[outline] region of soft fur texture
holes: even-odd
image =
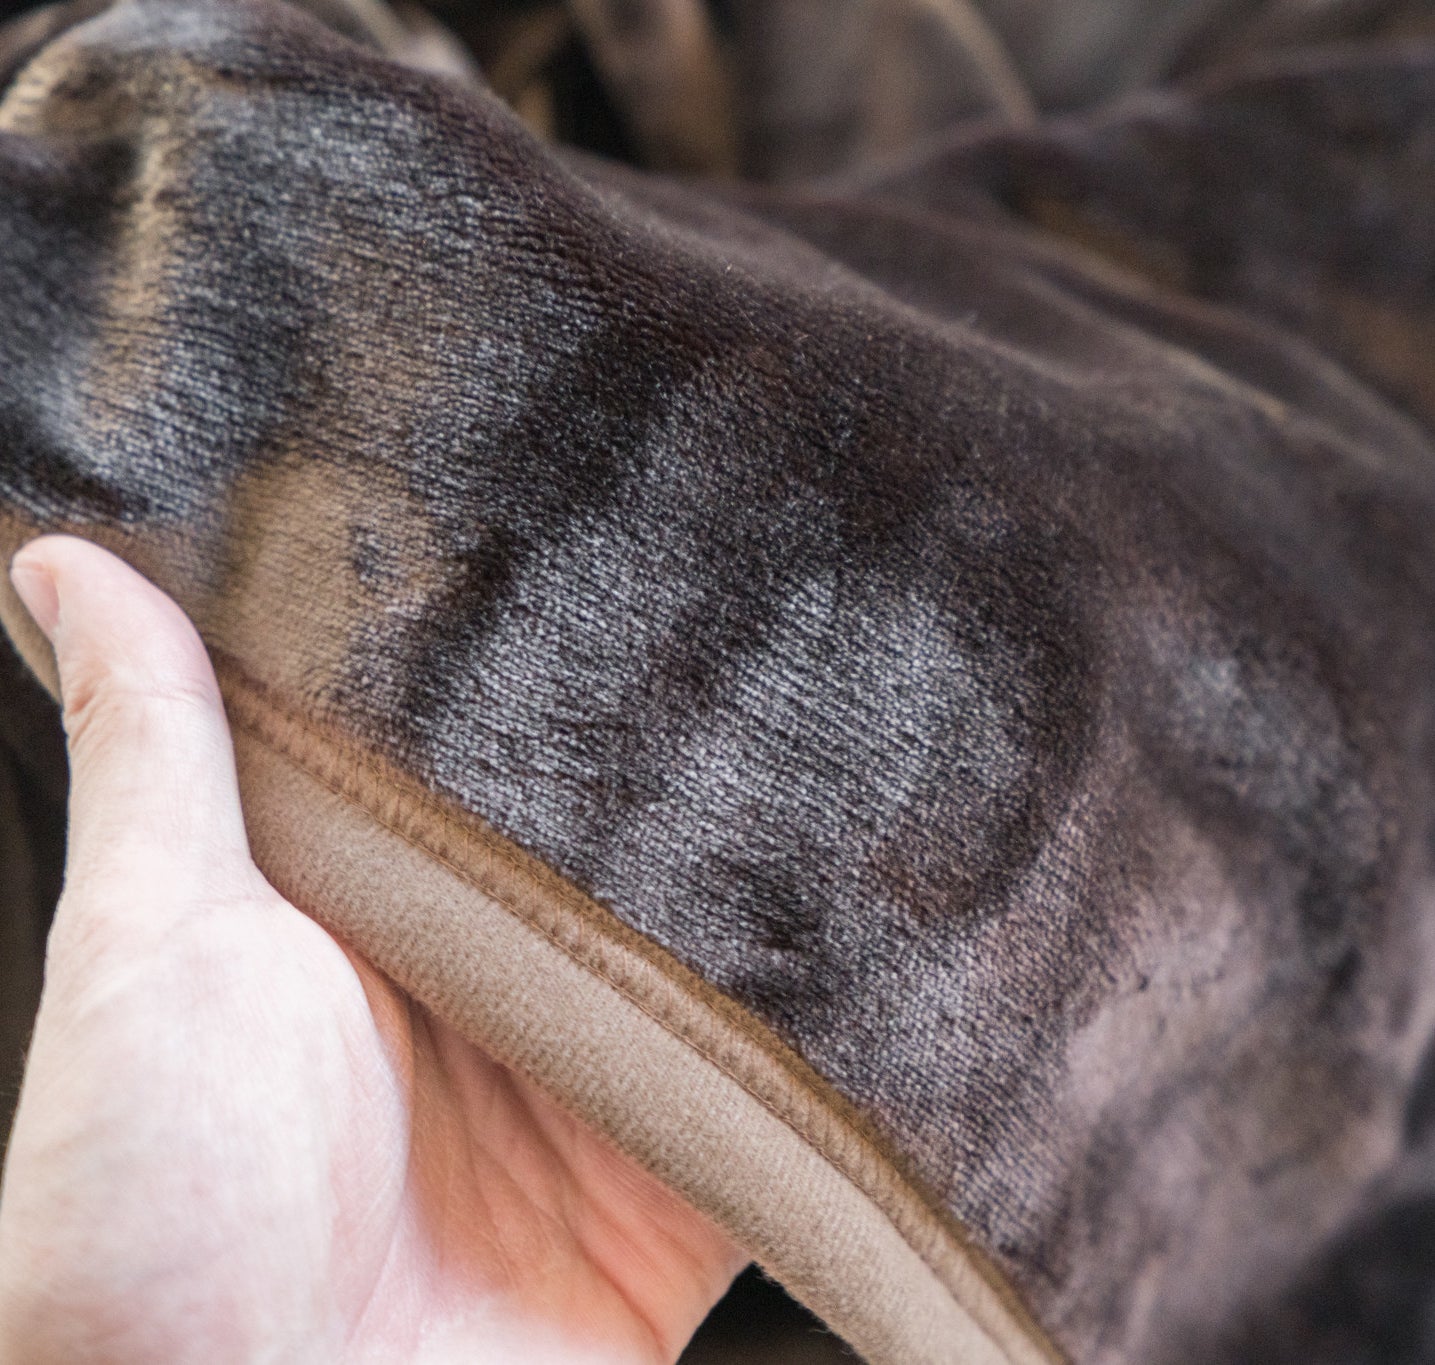
[[[543,147],[484,89],[406,67],[273,0],[126,0],[0,37],[0,506],[7,553],[38,528],[76,530],[112,544],[179,598],[219,652],[277,693],[497,828],[769,1027],[841,1096],[941,1212],[995,1258],[1060,1347],[1080,1360],[1420,1361],[1434,1353],[1434,907],[1435,533],[1435,46],[1369,44],[1274,58],[1029,131],[974,126],[897,171],[794,191],[688,188]]]

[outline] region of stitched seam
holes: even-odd
[[[297,763],[311,777],[331,792],[376,820],[383,828],[426,855],[530,929],[535,931],[588,973],[598,975],[603,982],[617,990],[627,1002],[712,1064],[805,1142],[809,1143],[841,1171],[842,1166],[839,1156],[811,1134],[803,1131],[772,1102],[752,1090],[744,1078],[736,1074],[723,1059],[686,1033],[678,1033],[672,1023],[604,971],[602,964],[576,950],[580,946],[567,943],[554,931],[499,894],[481,885],[473,873],[439,849],[380,817],[363,802],[356,801],[339,783],[313,771],[294,753],[273,743],[254,728],[244,724],[245,729],[284,757]],[[843,1173],[866,1197],[873,1197],[843,1169]]]
[[[584,897],[538,859],[508,847],[496,833],[464,821],[435,794],[389,770],[370,753],[325,732],[306,717],[279,704],[234,661],[221,655],[215,661],[229,684],[232,721],[347,803],[356,807],[396,837],[435,861],[543,938],[727,1077],[801,1140],[811,1146],[889,1219],[903,1240],[1003,1357],[1012,1360],[1005,1347],[962,1303],[949,1274],[920,1243],[943,1242],[995,1296],[1034,1345],[1055,1360],[1062,1358],[1012,1287],[979,1248],[934,1216],[908,1181],[857,1127],[837,1113],[788,1060],[774,1053],[759,1027],[736,1011],[718,1011],[613,931],[601,906],[589,908]],[[531,879],[553,896],[557,906],[525,907],[487,885],[481,869],[456,861],[454,852],[426,834],[424,813],[459,847],[457,856],[472,861],[475,849],[493,858],[508,875]],[[723,1057],[694,1035],[691,1024],[672,1009],[674,999],[732,1027],[759,1057]],[[783,1102],[760,1092],[772,1089],[771,1067],[796,1089],[806,1115],[784,1112]],[[572,943],[539,918],[542,910],[570,913]],[[350,788],[370,787],[371,797]],[[405,803],[418,807],[404,818]],[[892,1209],[893,1195],[906,1208]],[[639,993],[670,999],[644,1000]],[[302,745],[284,731],[297,731]],[[850,1150],[834,1149],[833,1139]],[[354,774],[346,784],[344,767]]]
[[[481,884],[476,874],[429,841],[384,817],[344,788],[342,781],[316,771],[289,745],[268,734],[248,716],[236,716],[236,723],[282,756],[298,764],[304,772],[334,794],[362,810],[384,828],[453,873],[457,877],[550,942],[584,970],[598,975],[604,983],[617,989],[629,1003],[710,1062],[799,1137],[817,1149],[867,1197],[875,1197],[845,1167],[843,1159],[817,1135],[803,1130],[795,1119],[782,1113],[774,1102],[753,1091],[747,1077],[736,1074],[737,1069],[686,1032],[679,1032],[674,1026],[677,1021],[664,1017],[627,987],[628,983],[612,979],[605,964],[580,951],[581,946],[565,942],[557,933],[503,895]],[[750,1081],[759,1082],[755,1066]],[[638,968],[656,971],[644,963]],[[937,1275],[937,1267],[927,1266]]]

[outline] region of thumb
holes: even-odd
[[[235,878],[258,877],[249,858],[226,715],[211,664],[197,632],[174,602],[112,553],[68,536],[48,536],[29,543],[12,561],[11,578],[17,593],[54,648],[72,771],[66,891],[140,889],[151,904],[160,898],[174,905],[232,891]]]

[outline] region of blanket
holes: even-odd
[[[1435,1350],[1427,1305],[1435,1267],[1435,802],[1435,46],[1418,32],[1242,51],[1076,114],[1002,110],[825,179],[682,181],[544,143],[473,73],[376,8],[260,0],[87,0],[20,20],[0,37],[0,547],[63,528],[111,546],[173,594],[202,628],[227,690],[256,854],[276,885],[498,1057],[522,1068],[714,1218],[871,1360],[1415,1361]],[[5,585],[0,616],[36,673],[51,676],[42,643]]]

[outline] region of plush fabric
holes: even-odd
[[[970,125],[898,168],[790,190],[680,185],[540,145],[485,88],[365,19],[338,29],[271,0],[128,0],[21,22],[0,47],[0,544],[63,527],[111,544],[178,597],[214,647],[241,733],[251,814],[270,875],[483,1043],[518,1061],[738,1234],[874,1359],[1420,1361],[1435,1349],[1427,1306],[1434,1274],[1432,779],[1435,775],[1435,379],[1435,47],[1420,39],[1264,55],[1075,119]],[[0,613],[41,673],[45,657],[8,594]]]

